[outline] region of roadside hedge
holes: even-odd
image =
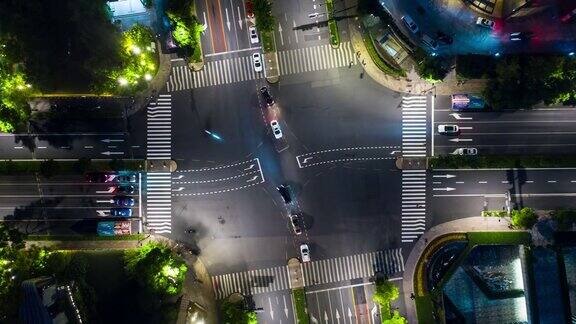
[[[519,155],[499,155],[477,156],[469,156],[447,155],[445,156],[440,156],[429,159],[429,165],[431,169],[469,169],[492,168],[539,168],[576,167],[576,156],[572,155],[550,155],[546,156],[540,155],[529,156]]]

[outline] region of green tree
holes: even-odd
[[[394,310],[393,315],[390,319],[384,319],[382,322],[382,324],[406,324],[408,323],[406,319],[402,316],[401,316],[397,310]]]
[[[449,72],[449,59],[445,57],[435,56],[429,55],[421,49],[417,49],[414,54],[414,58],[417,64],[416,66],[416,70],[419,76],[424,79],[430,82],[435,82],[443,80]]]
[[[566,230],[570,229],[573,224],[576,223],[576,210],[572,209],[557,209],[559,210],[554,210],[550,215],[552,219],[556,221],[559,230]]]
[[[272,32],[275,27],[275,19],[272,13],[272,3],[268,0],[253,0],[254,12],[255,17],[256,21],[256,25],[260,32]]]
[[[511,210],[511,224],[516,228],[530,229],[536,224],[538,217],[533,209],[526,207],[519,210]]]
[[[170,248],[162,244],[150,242],[137,249],[125,251],[126,270],[142,287],[148,287],[155,293],[162,295],[175,295],[181,291],[185,275],[187,271],[187,267],[182,259],[176,256]]]
[[[380,279],[376,281],[376,290],[373,296],[373,301],[379,304],[388,308],[391,301],[396,300],[399,296],[399,291],[398,287],[391,282],[387,280]]]
[[[250,310],[247,310],[244,301],[241,301],[233,303],[227,299],[222,302],[221,307],[221,312],[223,316],[223,320],[225,324],[257,324],[257,316],[255,312]]]

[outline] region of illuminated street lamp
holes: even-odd
[[[122,86],[127,86],[128,84],[128,80],[122,77],[121,76],[118,80],[118,83]]]
[[[152,76],[148,73],[147,72],[144,76],[145,80],[148,81],[152,80]]]

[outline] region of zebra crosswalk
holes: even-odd
[[[311,262],[307,262],[303,264],[304,285],[306,286],[336,282],[361,278],[372,277],[376,271],[388,275],[404,271],[404,262],[401,249],[397,248],[392,250],[380,251],[322,260]]]
[[[302,267],[304,279],[304,285],[307,286],[371,277],[374,273],[379,272],[389,275],[404,271],[404,262],[401,248],[383,251],[379,251],[303,263]],[[212,283],[217,299],[223,299],[235,292],[239,292],[245,295],[252,295],[290,289],[290,284],[287,265],[269,268],[212,276]]]
[[[426,135],[427,123],[426,115],[427,100],[426,96],[410,96],[408,97],[403,97],[401,107],[402,105],[402,155],[405,157],[426,157],[427,153]]]
[[[189,70],[188,65],[174,66],[167,82],[167,91],[171,92],[233,83],[252,80],[264,77],[263,72],[255,72],[250,54],[249,56],[236,57],[206,62],[202,70],[198,71]],[[342,42],[338,49],[334,49],[329,45],[323,45],[296,49],[278,52],[280,75],[285,75],[348,66],[351,62],[356,65],[357,61],[351,42]]]
[[[423,234],[425,230],[426,208],[426,170],[402,170],[402,203],[401,220],[402,224],[401,231],[401,242],[408,243],[412,242],[418,238],[418,236]]]
[[[338,49],[334,49],[328,44],[319,46],[302,48],[278,52],[279,60],[280,74],[284,75],[300,73],[347,66],[351,63],[357,64],[357,58],[354,52],[351,42],[347,41],[342,43]]]
[[[147,109],[147,160],[171,160],[171,95],[161,94],[155,102],[150,103]]]
[[[147,228],[152,232],[158,234],[167,234],[171,233],[171,212],[172,198],[171,194],[172,178],[170,172],[150,172],[146,174],[146,220]]]

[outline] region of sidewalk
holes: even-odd
[[[509,221],[499,221],[501,218],[493,217],[482,217],[478,216],[455,220],[441,224],[432,228],[419,238],[412,249],[408,258],[405,264],[405,269],[403,277],[403,292],[406,311],[406,317],[409,323],[417,323],[417,315],[414,301],[410,297],[414,289],[413,279],[417,263],[429,242],[431,242],[441,235],[452,233],[479,232],[484,231],[511,231],[508,227]]]
[[[380,70],[371,59],[364,44],[359,26],[360,22],[357,20],[353,23],[348,23],[349,31],[352,45],[357,54],[359,53],[359,62],[365,62],[363,67],[366,73],[374,80],[383,86],[397,92],[419,95],[429,94],[438,95],[449,95],[455,93],[480,93],[485,86],[488,80],[473,80],[459,81],[456,77],[454,69],[450,72],[443,82],[432,84],[420,78],[415,71],[412,62],[412,68],[407,74],[407,78],[400,78],[389,76]]]

